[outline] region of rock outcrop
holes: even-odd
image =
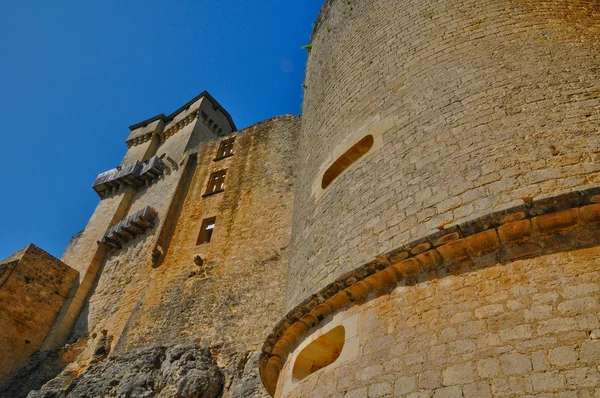
[[[168,398],[215,398],[221,395],[224,382],[224,376],[214,362],[209,349],[186,345],[177,345],[169,347],[154,346],[131,351],[121,356],[116,356],[91,364],[84,373],[70,382],[65,389],[47,385],[40,390],[31,392],[27,398],[80,398],[105,397],[149,398],[153,397]]]

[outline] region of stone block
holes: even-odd
[[[491,398],[492,396],[490,387],[487,381],[480,381],[474,383],[468,384],[463,386],[463,398]]]
[[[482,254],[494,251],[499,247],[500,243],[497,233],[496,229],[491,229],[486,231],[469,236],[466,239],[467,247],[467,251],[470,256],[479,256]]]
[[[421,271],[421,267],[419,262],[414,258],[410,258],[393,265],[394,269],[404,278],[418,275]]]
[[[378,290],[384,287],[395,283],[400,276],[393,267],[384,270],[376,273],[366,278],[364,282],[370,286],[370,290],[373,291]]]
[[[455,365],[450,366],[442,371],[443,383],[444,386],[462,385],[463,384],[472,383],[474,380],[474,368],[471,362]]]
[[[445,264],[451,264],[466,259],[468,255],[466,240],[464,239],[460,239],[438,247],[436,248]]]
[[[590,225],[595,225],[600,224],[600,203],[586,206],[579,208],[579,217],[581,221],[585,224]]]
[[[511,377],[504,379],[495,379],[491,381],[492,388],[492,392],[494,396],[523,396],[525,389],[523,384],[523,380],[519,377]]]
[[[600,364],[600,340],[595,340],[582,343],[580,350],[580,358],[581,362],[591,364]]]
[[[501,243],[506,243],[520,240],[530,235],[532,231],[531,221],[527,220],[518,221],[502,225],[497,228],[499,238]]]
[[[420,264],[422,271],[426,271],[437,266],[442,262],[440,256],[436,250],[429,250],[425,252],[420,254],[419,254],[414,257]]]
[[[532,334],[532,329],[530,325],[519,325],[512,328],[504,329],[499,332],[501,339],[505,341],[510,341],[514,340],[527,339],[531,338]]]
[[[552,371],[548,372],[533,374],[531,376],[531,380],[533,387],[534,391],[538,392],[542,392],[563,389],[565,386],[565,377],[556,371]]]
[[[516,353],[513,353],[500,356],[500,361],[504,374],[507,375],[525,374],[531,372],[533,368],[532,365],[531,358],[527,355]]]
[[[541,199],[527,204],[528,211],[531,216],[534,217],[550,213],[556,213],[564,210],[568,210],[579,207],[580,201],[580,194],[577,192],[571,192],[560,195]]]
[[[433,396],[435,398],[461,398],[463,397],[462,388],[458,386],[453,386],[455,387],[446,387],[435,390]]]
[[[514,260],[532,257],[540,254],[544,250],[539,245],[532,242],[513,242],[503,245],[501,250],[500,255],[501,260],[506,261],[514,261]]]
[[[456,226],[450,227],[428,236],[427,238],[433,247],[437,247],[451,242],[460,239],[462,236],[460,229]]]
[[[582,296],[586,296],[597,292],[600,290],[600,286],[596,283],[585,283],[580,285],[572,286],[564,286],[562,295],[567,298],[573,298]]]
[[[527,217],[528,211],[527,206],[524,204],[512,208],[493,213],[491,216],[494,225],[497,226],[521,220]]]
[[[344,396],[344,398],[364,398],[368,396],[367,393],[367,388],[359,388],[347,392]]]
[[[384,382],[383,383],[379,383],[373,384],[369,386],[368,393],[368,397],[370,398],[389,397],[392,395],[392,387],[390,383]]]
[[[346,289],[346,292],[352,297],[350,301],[357,301],[366,296],[370,291],[370,289],[368,285],[362,281],[357,283],[356,283]]]
[[[430,370],[432,371],[424,371],[419,374],[419,389],[435,389],[441,387],[441,382],[442,376],[440,371]]]
[[[463,236],[467,236],[482,232],[489,229],[493,227],[493,221],[489,215],[485,215],[474,220],[468,221],[464,223],[459,225],[459,227],[463,235]]]
[[[534,232],[542,234],[553,233],[574,227],[578,221],[578,209],[575,208],[547,214],[538,217],[534,217],[531,221]]]
[[[565,370],[564,374],[566,379],[567,384],[569,388],[578,389],[585,388],[596,387],[600,386],[600,373],[598,369],[594,367],[582,367],[580,368]]]
[[[594,297],[584,297],[586,298],[581,298],[569,300],[563,302],[558,305],[558,311],[564,314],[567,313],[582,313],[587,311],[592,310],[598,307],[598,299]]]
[[[535,371],[543,371],[548,370],[548,362],[546,358],[546,355],[544,351],[537,351],[533,353],[532,352],[531,357],[534,372]]]
[[[575,347],[571,346],[560,346],[550,350],[548,356],[551,364],[555,366],[563,366],[568,365],[577,361],[578,359],[578,355]]]
[[[414,391],[416,388],[416,378],[407,376],[396,379],[394,386],[394,393],[396,397],[404,395]]]
[[[500,371],[500,364],[498,359],[494,358],[485,358],[487,359],[482,359],[478,361],[477,366],[477,370],[479,377],[485,379],[490,378],[494,378],[498,376]]]
[[[504,308],[502,304],[493,304],[485,306],[476,309],[474,313],[476,317],[480,319],[501,314],[504,312]]]

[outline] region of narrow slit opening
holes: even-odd
[[[374,139],[372,135],[367,135],[350,148],[331,165],[326,171],[323,176],[322,183],[321,185],[323,189],[327,188],[333,181],[349,167],[368,152],[373,147]]]

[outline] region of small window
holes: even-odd
[[[323,189],[327,188],[336,178],[355,162],[369,151],[374,146],[374,138],[372,135],[368,135],[362,139],[350,148],[331,165],[324,174],[321,185]]]
[[[295,361],[292,373],[295,379],[301,380],[321,369],[334,363],[339,357],[345,344],[345,330],[344,326],[338,326],[327,333],[317,338],[302,350]]]
[[[233,146],[235,139],[235,137],[233,137],[228,139],[221,141],[217,154],[216,160],[224,158],[233,155]]]
[[[224,189],[224,183],[226,174],[226,170],[222,170],[213,173],[210,175],[208,184],[206,192],[204,195],[205,196],[223,191]]]
[[[210,242],[215,228],[216,217],[212,217],[207,219],[203,220],[200,231],[197,241],[196,245],[206,244]]]

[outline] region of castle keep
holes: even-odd
[[[403,0],[327,0],[312,31],[302,116],[280,116],[239,131],[227,111],[205,91],[169,116],[160,115],[132,126],[122,164],[99,175],[93,185],[101,200],[85,229],[73,238],[60,261],[31,245],[0,263],[0,311],[5,326],[0,331],[0,397],[219,397],[522,397],[599,398],[600,389],[600,1],[596,0]]]

